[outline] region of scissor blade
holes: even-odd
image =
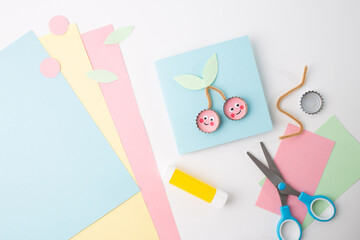
[[[277,175],[281,178],[283,179],[282,175],[276,165],[273,159],[270,155],[268,151],[263,142],[260,142],[260,144],[266,159],[270,170],[271,170]]]
[[[255,157],[249,152],[247,152],[248,155],[252,160],[264,174],[277,189],[278,184],[284,181],[271,170]]]

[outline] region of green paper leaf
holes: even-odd
[[[203,78],[205,82],[206,86],[206,87],[211,85],[215,80],[217,76],[218,72],[218,62],[216,53],[212,55],[206,63],[204,68],[203,71]]]
[[[109,35],[105,41],[105,44],[116,44],[120,43],[126,39],[131,33],[133,30],[135,26],[128,26],[117,29],[110,34]]]
[[[174,78],[175,82],[176,81],[182,86],[188,89],[193,90],[199,90],[206,87],[206,85],[203,79],[195,75],[183,75],[175,77]]]
[[[105,70],[92,70],[94,71],[87,72],[86,75],[87,76],[92,79],[98,82],[104,82],[102,83],[112,82],[118,79],[118,76],[117,76],[113,73],[109,71]]]

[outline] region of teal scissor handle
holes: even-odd
[[[335,216],[336,210],[334,203],[328,198],[324,196],[320,195],[311,196],[303,192],[299,195],[298,199],[305,204],[311,217],[318,221],[325,222],[329,221]],[[329,213],[329,216],[320,216],[316,214],[313,210],[314,203],[317,201],[323,201],[327,202],[330,207],[332,207],[332,211],[330,215]]]
[[[284,233],[285,232],[285,228],[289,227],[289,224],[291,224],[295,226],[295,228],[298,227],[298,232],[296,233],[292,233],[292,235],[296,235],[297,239],[301,239],[302,233],[302,229],[300,223],[291,215],[290,211],[289,206],[285,205],[280,207],[281,218],[280,219],[277,226],[277,234],[279,239],[281,240],[285,240],[287,239]],[[293,239],[294,239],[294,237],[290,238]]]

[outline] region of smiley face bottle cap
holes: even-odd
[[[247,113],[248,108],[246,103],[242,98],[238,97],[232,97],[228,99],[225,101],[223,109],[225,115],[230,119],[233,120],[239,120],[243,118]]]
[[[302,110],[306,113],[311,114],[315,114],[319,112],[322,109],[324,102],[323,98],[318,92],[314,91],[309,91],[305,93],[304,93],[302,97],[301,96],[300,105]]]
[[[209,133],[213,132],[217,130],[220,124],[220,119],[218,115],[214,110],[210,109],[205,109],[199,113],[196,119],[196,122],[198,129],[202,131],[202,132]]]

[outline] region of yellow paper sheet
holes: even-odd
[[[65,34],[58,36],[53,34],[49,34],[39,38],[41,42],[51,57],[56,58],[60,63],[62,73],[93,119],[129,172],[134,177],[132,170],[110,114],[98,83],[87,77],[86,73],[93,70],[82,42],[81,37],[76,24],[71,24]],[[123,239],[159,239],[141,193],[139,193],[93,224],[72,238],[74,240],[96,240],[100,239],[104,240]]]

